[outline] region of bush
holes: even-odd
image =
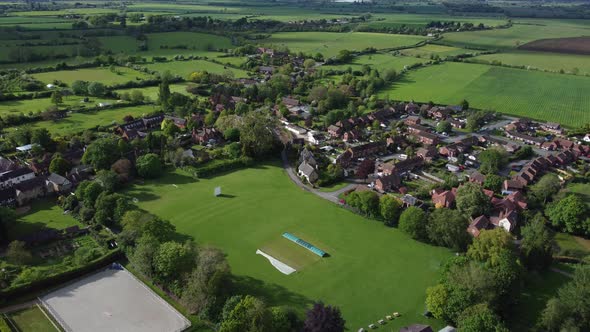
[[[224,172],[235,170],[237,169],[251,166],[253,163],[253,159],[248,157],[242,157],[237,159],[227,160],[219,160],[205,165],[196,169],[194,168],[190,168],[187,170],[192,170],[193,175],[197,177],[204,178],[208,177]]]
[[[145,178],[156,178],[161,174],[162,170],[162,164],[160,159],[158,155],[151,153],[147,154],[139,157],[136,162],[136,167],[138,175]]]

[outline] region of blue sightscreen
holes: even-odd
[[[309,250],[315,254],[321,257],[324,257],[328,254],[322,250],[305,241],[290,233],[285,232],[282,236],[292,241]]]

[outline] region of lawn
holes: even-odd
[[[18,221],[14,224],[14,228],[9,224],[7,232],[9,238],[14,239],[39,231],[46,228],[51,228],[60,230],[75,225],[81,225],[78,221],[69,215],[64,215],[62,210],[53,199],[42,199],[34,201],[31,205],[31,210],[25,214],[18,217]]]
[[[35,306],[28,309],[23,310],[12,313],[8,315],[10,320],[14,323],[20,332],[53,332],[57,331],[55,327],[52,323],[44,314],[39,307]]]
[[[21,113],[26,114],[33,114],[45,111],[50,106],[54,105],[49,98],[38,98],[36,99],[31,99],[19,100],[0,102],[0,116],[5,116],[12,113],[15,114]],[[88,107],[93,107],[102,102],[108,102],[112,104],[116,102],[114,99],[92,98],[86,103],[82,103],[84,98],[79,96],[67,96],[63,98],[63,103],[59,105],[61,109],[65,106],[77,106],[88,105]]]
[[[184,78],[186,78],[192,73],[196,71],[206,71],[217,74],[223,74],[227,72],[232,72],[235,78],[241,78],[248,77],[247,71],[226,66],[204,60],[191,60],[187,61],[175,61],[156,63],[146,65],[147,68],[160,72],[168,71],[173,74],[179,75]]]
[[[55,80],[57,80],[70,85],[77,80],[82,80],[94,82],[100,82],[106,85],[110,85],[123,83],[131,81],[135,81],[150,78],[150,76],[144,73],[125,67],[115,67],[112,72],[110,68],[94,68],[70,70],[58,71],[35,74],[32,76],[45,83],[51,83]]]
[[[302,190],[293,184],[281,168],[273,163],[208,179],[194,180],[181,172],[168,174],[158,180],[131,188],[127,193],[139,200],[138,206],[172,221],[179,232],[193,237],[197,243],[219,247],[226,253],[233,272],[238,278],[238,289],[263,297],[270,305],[290,305],[302,310],[318,299],[342,308],[349,329],[356,330],[380,319],[394,311],[399,311],[403,317],[387,325],[393,329],[415,322],[426,322],[440,328],[443,322],[427,320],[422,316],[424,309],[425,289],[436,282],[440,264],[452,255],[449,251],[414,241],[396,229],[384,227],[381,223],[365,219]],[[329,252],[330,256],[308,264],[303,270],[289,276],[281,274],[263,257],[255,254],[256,250],[277,242],[286,231],[295,233],[317,246]],[[225,196],[216,198],[212,195],[215,186],[221,186]]]
[[[159,88],[158,86],[154,86],[150,87],[126,89],[113,90],[117,93],[122,93],[126,92],[130,93],[136,90],[141,91],[145,97],[152,101],[157,101],[158,98]],[[191,83],[180,83],[176,84],[170,84],[170,90],[173,94],[175,92],[187,95],[191,95],[185,90]]]
[[[566,256],[570,256],[582,259],[590,259],[590,240],[577,236],[565,233],[557,233],[555,239],[559,248],[558,255]]]
[[[575,193],[581,196],[586,201],[590,208],[590,184],[580,183],[572,183],[567,186],[567,190],[570,192]]]
[[[426,37],[410,35],[404,35],[373,33],[363,33],[359,32],[345,33],[323,32],[286,32],[273,34],[270,38],[261,41],[261,43],[271,46],[274,45],[286,46],[292,51],[312,54],[321,53],[328,58],[336,55],[342,50],[361,51],[369,47],[373,47],[377,49],[388,49],[414,45],[427,39]]]
[[[413,100],[424,102],[432,100],[437,103],[455,104],[464,98],[468,100],[472,107],[493,110],[512,115],[529,117],[534,119],[557,122],[566,126],[575,127],[583,123],[590,122],[590,96],[586,93],[590,83],[590,78],[578,76],[557,74],[474,64],[454,63],[445,63],[440,65],[435,65],[410,72],[391,88],[382,92],[381,96],[389,95],[390,99]]]
[[[563,69],[566,72],[574,72],[576,67],[580,75],[585,75],[590,74],[590,58],[585,55],[550,53],[526,51],[509,51],[500,53],[483,55],[475,57],[474,60],[494,61],[498,61],[504,64],[515,66],[523,66],[558,72]]]

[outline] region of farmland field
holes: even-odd
[[[397,229],[384,227],[381,223],[367,220],[300,189],[292,183],[281,168],[271,163],[196,182],[180,171],[132,188],[126,194],[138,198],[140,207],[171,221],[181,233],[192,236],[198,243],[218,247],[226,253],[233,272],[237,277],[240,290],[261,296],[270,305],[291,305],[301,311],[314,300],[321,300],[340,307],[351,331],[380,319],[394,311],[399,311],[403,316],[387,325],[395,330],[410,323],[427,322],[422,315],[424,309],[425,289],[436,282],[440,264],[451,255],[446,249],[429,246],[412,240]],[[286,231],[298,234],[317,245],[328,248],[330,257],[311,262],[301,271],[289,276],[284,275],[271,266],[265,258],[255,254],[256,250],[281,238],[281,234]],[[226,197],[213,197],[213,189],[220,185]],[[428,319],[428,324],[441,328],[441,322]]]
[[[235,78],[241,78],[248,77],[248,73],[246,71],[229,67],[208,61],[204,60],[191,60],[189,61],[174,61],[150,64],[146,65],[147,68],[160,72],[170,71],[170,73],[178,75],[186,79],[190,74],[196,71],[205,71],[217,74],[223,74],[227,72],[232,72]]]
[[[49,107],[53,105],[50,98],[40,98],[38,99],[33,99],[19,100],[0,102],[0,116],[5,116],[9,114],[16,114],[20,113],[27,114],[33,114],[44,111]],[[68,106],[79,106],[88,105],[88,107],[93,107],[102,102],[114,103],[115,101],[111,99],[91,98],[88,103],[83,103],[84,97],[76,96],[67,96],[63,98],[63,102],[59,107]]]
[[[420,36],[371,33],[343,33],[321,32],[287,32],[282,33],[273,34],[270,38],[263,40],[263,44],[287,46],[291,51],[309,53],[314,54],[319,52],[328,57],[337,55],[340,50],[360,51],[372,46],[377,49],[387,49],[414,45],[428,38]]]
[[[419,57],[429,57],[432,55],[437,55],[441,57],[458,55],[468,53],[475,53],[475,51],[453,47],[442,45],[431,44],[427,44],[427,45],[420,47],[401,50],[400,53],[405,55]]]
[[[576,67],[581,75],[590,74],[590,60],[588,56],[571,54],[546,53],[542,52],[517,51],[510,51],[501,53],[481,55],[474,58],[475,60],[494,61],[498,61],[504,64],[515,66],[522,66],[543,69],[543,70],[556,71],[564,70],[566,72],[574,72]]]
[[[537,51],[544,51],[551,52],[564,53],[581,54],[590,55],[590,37],[573,37],[571,38],[547,39],[543,39],[531,42],[521,46],[521,49]]]
[[[432,21],[451,21],[465,23],[472,23],[475,25],[482,23],[487,26],[495,26],[505,24],[507,21],[501,18],[485,17],[462,17],[443,15],[422,14],[390,13],[379,13],[374,15],[371,21],[372,22],[361,24],[361,27],[364,26],[371,28],[377,28],[398,27],[403,25],[411,27],[421,27]]]
[[[60,81],[70,86],[75,80],[84,80],[94,82],[100,82],[106,85],[110,85],[145,79],[149,78],[149,75],[126,67],[116,67],[112,72],[109,68],[95,68],[71,70],[51,72],[35,74],[34,77],[39,80],[45,83],[51,83],[55,80]]]
[[[126,92],[130,93],[136,90],[142,92],[147,101],[157,101],[159,89],[156,85],[152,87],[136,88],[115,90],[113,91],[120,94]],[[190,95],[186,90],[188,83],[181,83],[177,84],[170,84],[170,90],[173,94],[175,92],[187,95]]]
[[[390,68],[398,71],[403,70],[405,66],[409,66],[426,61],[426,60],[421,59],[409,56],[394,56],[390,54],[382,53],[377,53],[375,54],[365,55],[355,58],[352,63],[337,65],[325,65],[320,68],[326,69],[345,70],[350,67],[354,70],[360,70],[363,65],[369,65],[373,68],[382,71]]]
[[[413,100],[425,102],[431,100],[438,103],[456,104],[465,97],[473,107],[494,110],[499,112],[542,120],[558,122],[567,126],[577,126],[590,121],[590,98],[586,92],[590,82],[590,78],[570,75],[564,75],[474,64],[452,63],[440,64],[410,72],[401,81],[382,93],[382,96],[389,95],[390,99]]]

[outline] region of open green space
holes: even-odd
[[[50,106],[54,105],[49,98],[38,98],[36,99],[31,99],[8,101],[0,102],[0,116],[5,116],[11,114],[16,114],[20,113],[27,114],[33,114],[45,111]],[[93,107],[102,102],[107,102],[113,104],[117,102],[111,99],[95,98],[91,98],[88,102],[84,103],[84,97],[71,95],[63,97],[63,103],[59,105],[61,109],[65,106],[82,106],[87,105],[87,107]]]
[[[510,51],[501,53],[481,55],[474,58],[476,60],[482,60],[490,62],[498,62],[513,66],[521,66],[557,72],[561,70],[568,73],[577,73],[581,75],[585,75],[590,74],[590,57],[585,55],[567,54],[552,53],[525,51]]]
[[[446,63],[439,65],[435,65],[409,72],[389,89],[382,92],[382,96],[388,95],[391,99],[400,100],[433,101],[437,103],[455,104],[466,98],[472,107],[493,110],[504,113],[547,121],[551,121],[574,127],[590,121],[590,101],[587,90],[590,85],[590,78],[581,76],[565,75],[475,64],[455,63]]]
[[[126,92],[130,93],[135,90],[142,92],[146,100],[153,101],[157,101],[159,90],[159,86],[154,86],[150,87],[138,88],[124,89],[120,89],[113,91],[120,94]],[[191,83],[180,83],[176,84],[170,84],[170,90],[173,94],[175,92],[187,95],[191,95],[185,90]]]
[[[26,213],[18,217],[18,221],[13,225],[8,225],[8,234],[9,238],[14,239],[19,238],[25,235],[39,231],[47,228],[51,228],[60,230],[75,225],[79,225],[78,221],[68,214],[64,214],[62,209],[56,204],[55,200],[51,199],[43,199],[34,201],[31,205],[31,209]]]
[[[370,47],[378,49],[389,49],[414,45],[427,39],[426,37],[411,35],[404,35],[373,33],[350,32],[346,33],[322,32],[286,32],[273,34],[270,38],[260,41],[269,46],[276,45],[288,47],[291,51],[308,53],[310,54],[321,53],[328,58],[337,55],[341,50],[360,51]]]
[[[248,77],[248,73],[243,70],[230,67],[204,60],[189,60],[187,61],[174,61],[155,63],[146,65],[147,68],[160,72],[160,73],[168,71],[173,74],[179,75],[184,78],[188,78],[191,73],[198,71],[205,71],[217,74],[223,74],[231,72],[235,78],[241,78]]]
[[[111,70],[110,68],[92,68],[58,71],[42,73],[33,75],[35,78],[45,83],[52,83],[55,79],[68,85],[77,80],[82,80],[94,82],[100,82],[106,85],[110,85],[146,79],[150,77],[149,75],[126,67],[115,67]]]
[[[123,122],[123,118],[127,115],[131,115],[135,118],[140,117],[157,111],[160,109],[153,105],[143,105],[141,106],[124,107],[120,108],[104,109],[97,111],[80,113],[76,112],[71,113],[65,118],[54,121],[47,121],[37,122],[30,125],[33,128],[46,128],[54,135],[58,136],[76,133],[99,126],[108,126]]]
[[[540,318],[547,301],[552,297],[556,295],[558,289],[570,280],[568,277],[556,272],[549,270],[539,274],[533,273],[528,273],[522,287],[520,302],[511,310],[509,319],[511,331],[530,331],[533,326]]]
[[[401,54],[410,56],[419,57],[424,57],[428,58],[432,55],[437,55],[442,58],[449,56],[453,56],[461,54],[472,53],[476,53],[476,51],[458,48],[449,46],[433,44],[428,44],[421,47],[406,49],[400,51]]]
[[[507,28],[479,31],[455,32],[444,34],[442,42],[463,47],[472,47],[492,49],[500,49],[515,48],[528,42],[539,39],[583,36],[588,35],[589,23],[582,20],[567,20],[519,19],[512,27]]]
[[[487,26],[498,26],[506,23],[506,20],[502,18],[486,17],[449,16],[449,15],[416,14],[401,13],[377,13],[371,18],[370,22],[361,24],[360,27],[367,27],[376,29],[383,28],[406,26],[411,27],[421,27],[426,26],[426,24],[433,21],[471,23],[475,25],[482,23]]]
[[[381,72],[386,69],[394,69],[399,72],[407,66],[410,66],[419,63],[425,62],[427,60],[409,56],[397,56],[387,53],[378,53],[365,55],[354,58],[353,62],[339,65],[325,65],[320,68],[325,69],[346,70],[350,67],[354,70],[361,70],[363,65],[368,65]]]
[[[575,193],[581,196],[584,200],[590,207],[590,184],[586,183],[569,183],[566,189],[569,192]]]
[[[590,258],[590,240],[577,236],[565,233],[557,233],[555,239],[559,248],[558,254],[564,256],[570,256],[583,259],[584,258]]]
[[[396,229],[363,218],[300,189],[290,181],[283,169],[274,164],[266,164],[208,179],[195,180],[181,171],[165,174],[162,178],[132,187],[127,194],[138,199],[140,207],[171,221],[179,232],[193,237],[198,243],[218,247],[226,253],[233,272],[237,276],[238,287],[242,292],[261,296],[269,305],[286,304],[301,310],[317,299],[340,307],[350,330],[366,327],[396,310],[403,316],[387,325],[388,329],[396,330],[411,323],[422,322],[441,328],[442,322],[423,318],[425,289],[436,282],[440,264],[452,255],[449,251],[414,241]],[[329,252],[330,256],[308,265],[301,271],[289,276],[281,274],[263,257],[255,254],[256,250],[280,238],[284,231],[293,232]],[[214,198],[213,189],[220,185],[225,196]]]
[[[11,322],[17,327],[19,332],[53,332],[58,331],[49,319],[48,319],[38,306],[33,306],[33,307],[12,313],[8,315]]]

